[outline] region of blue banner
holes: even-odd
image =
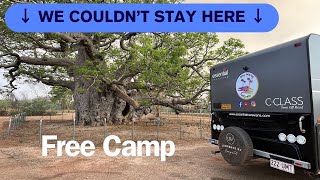
[[[15,4],[6,11],[5,22],[10,29],[16,32],[267,32],[273,30],[279,22],[279,16],[277,10],[272,6],[268,4]]]

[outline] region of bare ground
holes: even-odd
[[[161,162],[158,157],[125,157],[121,156],[113,157],[109,157],[102,151],[102,144],[104,133],[104,127],[77,127],[76,132],[76,140],[80,142],[87,139],[93,141],[96,146],[96,153],[91,157],[77,156],[79,157],[55,157],[55,151],[49,151],[49,157],[41,157],[41,147],[39,143],[39,117],[28,118],[27,122],[17,129],[8,137],[5,133],[8,123],[8,117],[0,118],[0,122],[2,126],[0,134],[0,179],[209,179],[226,180],[233,179],[242,180],[257,179],[261,180],[278,179],[311,179],[300,169],[296,169],[296,176],[270,168],[268,160],[260,159],[254,159],[248,165],[240,167],[234,167],[227,164],[220,155],[214,155],[210,152],[219,149],[215,146],[207,143],[205,139],[208,134],[207,130],[208,120],[202,116],[204,129],[203,138],[200,140],[198,124],[196,124],[200,118],[183,116],[182,119],[186,122],[183,127],[182,141],[177,130],[180,127],[176,125],[166,125],[160,127],[160,140],[174,140],[176,147],[176,152],[172,157],[168,157],[166,162]],[[58,139],[64,140],[68,140],[72,139],[72,124],[70,113],[61,120],[61,116],[51,117],[45,117],[43,129],[44,134],[58,135]],[[134,127],[134,140],[141,140],[145,139],[152,140],[156,138],[156,126],[146,126],[142,122]],[[131,138],[132,126],[128,125],[125,126],[117,126],[107,127],[108,133],[117,135],[124,140]],[[175,120],[176,115],[167,116],[168,122]]]

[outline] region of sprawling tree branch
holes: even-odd
[[[1,57],[8,56],[12,56],[16,57],[16,61],[12,62],[14,63],[6,64],[0,64],[0,68],[5,68],[16,67],[16,66],[18,62],[23,63],[34,65],[38,65],[57,66],[67,67],[75,65],[74,64],[74,60],[73,59],[63,58],[45,58],[47,57],[41,58],[36,58],[25,56],[21,56],[16,53],[9,53],[1,55],[0,56]]]
[[[111,87],[111,89],[117,93],[118,97],[119,97],[130,104],[134,109],[138,109],[140,105],[139,104],[137,101],[130,97],[127,93],[123,91],[118,87],[116,86],[118,85],[112,84]]]
[[[48,75],[42,76],[40,76],[36,74],[25,71],[21,71],[21,73],[29,76],[43,83],[44,84],[51,86],[59,86],[68,88],[72,90],[74,89],[74,82],[72,81],[57,80],[52,76]]]
[[[124,43],[124,42],[129,40],[133,37],[137,35],[137,33],[128,33],[123,36],[122,37],[120,40],[120,46],[123,50],[128,51],[129,51],[131,50],[127,47],[126,46]]]
[[[16,77],[20,75],[22,73],[14,73],[19,70],[19,67],[21,63],[36,65],[57,66],[66,67],[74,65],[74,60],[63,58],[35,58],[23,56],[20,56],[16,53],[5,53],[7,54],[0,55],[0,58],[6,56],[13,56],[17,59],[12,62],[13,63],[5,64],[0,63],[0,68],[7,68],[5,69],[12,68],[9,70],[9,74],[11,78],[11,79],[9,83],[12,88],[16,90],[16,88],[13,83],[16,79]],[[57,85],[70,88],[70,89],[74,88],[69,83],[65,83],[61,81],[57,81],[53,80],[53,78],[46,79],[42,79],[34,74],[32,74],[28,72],[24,72],[23,74],[26,74],[36,79],[41,81],[45,84],[50,85]]]
[[[41,65],[54,66],[58,66],[67,67],[72,66],[74,65],[74,61],[73,59],[63,58],[35,58],[23,56],[21,56],[20,59],[21,62],[23,63],[35,65]]]
[[[166,107],[169,107],[175,110],[180,112],[184,112],[185,110],[182,105],[176,104],[172,104],[172,102],[171,101],[167,101],[156,99],[155,98],[152,102],[152,105],[158,105]]]
[[[95,48],[93,43],[86,35],[78,33],[54,33],[57,35],[63,40],[66,42],[71,43],[73,43],[84,46],[86,47],[86,51],[88,55],[91,59],[94,59],[96,54],[96,48]]]
[[[20,56],[18,54],[14,53],[8,53],[6,54],[0,55],[0,58],[6,56],[12,56],[16,57],[16,61],[15,61],[11,63],[6,65],[0,64],[0,68],[12,68],[9,70],[9,74],[11,78],[11,80],[9,82],[10,87],[11,86],[13,90],[16,89],[16,88],[13,83],[16,80],[17,74],[14,72],[18,71],[19,67],[21,63]]]
[[[153,99],[152,102],[153,105],[158,105],[162,106],[169,107],[178,111],[185,111],[183,105],[192,104],[192,102],[196,100],[201,94],[205,92],[209,92],[211,90],[209,89],[205,89],[205,87],[209,84],[205,83],[200,89],[199,91],[195,93],[192,97],[188,98],[182,98],[177,96],[169,98],[160,98],[162,99],[157,98]]]
[[[99,47],[106,47],[104,46],[110,47],[112,44],[114,42],[120,38],[117,37],[112,39],[99,44]]]
[[[54,52],[65,52],[67,50],[66,45],[66,44],[61,41],[60,43],[60,47],[59,48],[57,47],[47,45],[42,42],[37,38],[31,35],[27,34],[26,33],[26,37],[27,37],[32,40],[32,42],[38,46],[40,48]]]

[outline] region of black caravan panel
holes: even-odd
[[[310,35],[254,53],[247,55],[225,63],[218,64],[211,69],[211,100],[212,122],[212,143],[218,144],[220,132],[229,127],[234,126],[243,129],[250,137],[253,143],[254,153],[258,156],[286,161],[291,163],[295,166],[301,167],[317,173],[320,163],[319,158],[320,150],[318,143],[318,132],[320,125],[317,124],[317,119],[320,119],[320,36],[316,35]]]
[[[212,102],[214,111],[219,111],[254,112],[268,112],[291,113],[311,113],[310,90],[308,63],[306,38],[296,41],[301,44],[290,43],[286,45],[282,45],[281,50],[275,50],[281,47],[273,48],[263,52],[256,53],[225,63],[216,66],[212,69],[211,76],[211,82]]]

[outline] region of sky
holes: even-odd
[[[320,13],[319,9],[320,5],[320,0],[199,0],[186,0],[185,3],[267,3],[273,5],[277,10],[279,14],[279,22],[276,28],[270,32],[264,33],[218,33],[221,40],[225,40],[231,37],[241,39],[246,46],[246,51],[253,52],[278,44],[297,38],[313,33],[320,34]],[[19,83],[20,88],[14,92],[20,98],[25,98],[23,97],[31,98],[39,96],[46,96],[50,88],[49,88],[42,84],[42,85],[23,84]],[[3,86],[7,84],[6,80],[2,76],[4,70],[0,70],[0,86]]]
[[[226,39],[230,37],[238,38],[242,40],[246,46],[246,51],[253,52],[259,50],[278,44],[297,38],[313,33],[320,34],[320,13],[319,9],[320,5],[320,0],[186,0],[187,3],[267,3],[273,5],[277,10],[279,14],[279,22],[276,28],[270,32],[264,33],[218,33],[222,39]]]
[[[14,90],[14,93],[18,99],[32,99],[36,97],[48,97],[48,94],[50,90],[50,87],[45,85],[41,83],[35,84],[28,83],[24,83],[21,81],[17,81],[13,84],[17,85],[18,90]],[[8,85],[8,81],[3,77],[4,70],[2,69],[0,69],[0,86],[1,88],[7,85]],[[0,94],[0,99],[3,99],[4,97],[4,96]]]

